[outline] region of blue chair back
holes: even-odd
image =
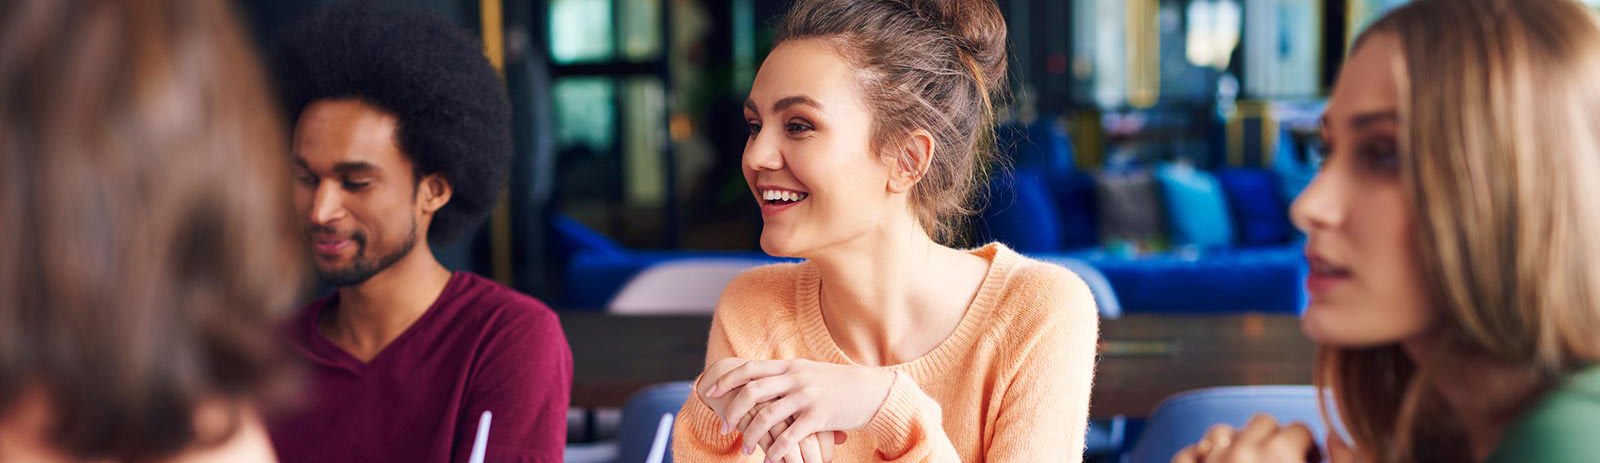
[[[1179,450],[1199,441],[1210,427],[1219,423],[1241,428],[1257,413],[1268,413],[1280,423],[1302,422],[1310,427],[1320,446],[1327,432],[1318,407],[1318,395],[1313,386],[1305,385],[1288,386],[1237,386],[1200,389],[1177,394],[1161,402],[1147,421],[1143,433],[1124,459],[1124,463],[1168,463]]]
[[[661,417],[666,414],[677,414],[692,392],[692,382],[685,381],[659,384],[640,391],[630,397],[623,408],[621,426],[618,439],[619,446],[617,463],[645,463],[657,432]],[[662,462],[669,463],[673,461],[670,451],[671,445],[670,437],[667,446],[668,450]]]

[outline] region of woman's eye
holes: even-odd
[[[371,180],[362,180],[358,181],[352,180],[347,180],[343,182],[345,188],[348,189],[355,190],[365,188],[371,184]]]
[[[801,133],[807,131],[813,130],[813,128],[805,124],[796,122],[792,122],[787,124],[786,125],[786,131],[792,134],[796,134]]]
[[[1374,142],[1363,145],[1360,151],[1362,159],[1367,168],[1375,172],[1388,173],[1396,173],[1399,169],[1399,158],[1398,147],[1392,142]]]
[[[756,123],[747,123],[747,135],[752,137],[758,135],[761,129],[761,125]]]

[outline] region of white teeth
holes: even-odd
[[[764,190],[761,195],[762,199],[765,201],[773,201],[780,200],[790,202],[799,201],[805,197],[804,193],[795,192],[780,190]]]

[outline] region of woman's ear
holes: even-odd
[[[919,182],[923,179],[931,167],[934,154],[937,147],[934,137],[927,130],[919,129],[910,133],[903,142],[899,144],[890,164],[890,179],[888,187],[892,193],[907,193]]]
[[[453,193],[453,188],[449,181],[440,174],[434,173],[421,178],[418,185],[419,202],[424,213],[431,215],[444,207],[449,201]]]

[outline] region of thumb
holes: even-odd
[[[1342,438],[1337,432],[1330,431],[1326,441],[1328,444],[1329,463],[1357,463],[1356,453]]]

